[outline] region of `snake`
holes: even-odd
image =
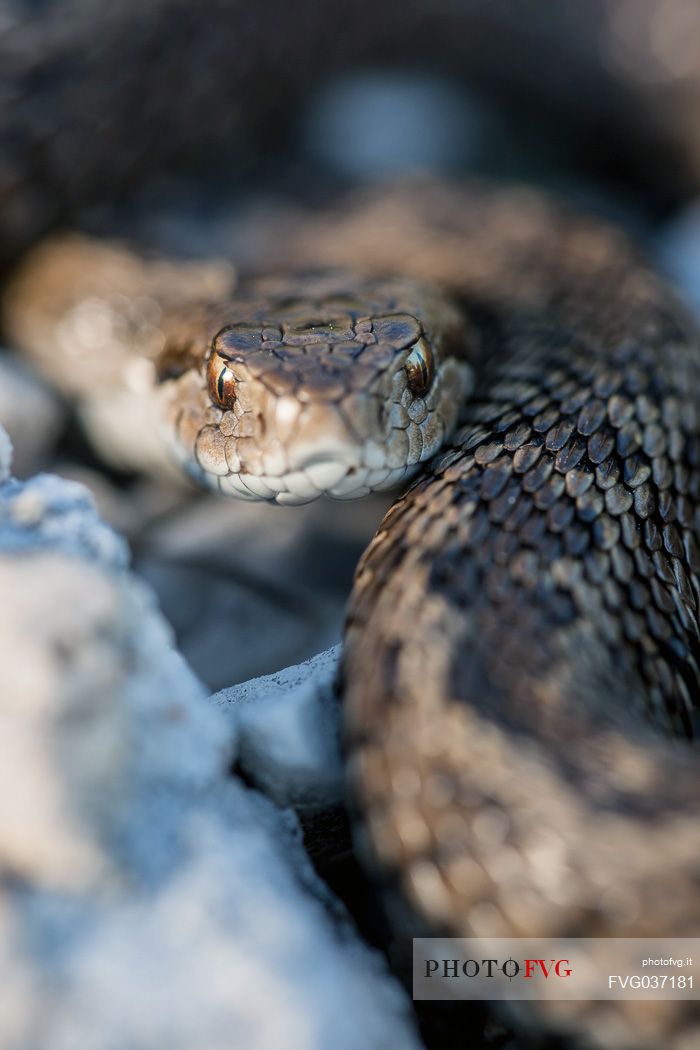
[[[147,360],[150,391],[177,459],[195,478],[226,496],[289,505],[325,496],[347,500],[384,488],[401,489],[361,559],[349,603],[341,675],[348,774],[360,853],[378,882],[396,938],[440,933],[456,936],[681,936],[700,929],[700,772],[693,742],[700,690],[700,338],[695,320],[638,249],[618,227],[524,187],[422,182],[357,194],[303,221],[288,242],[274,245],[278,271],[236,282],[214,270],[199,284],[197,303],[186,302],[174,270],[131,260],[125,252],[71,239],[40,248],[19,273],[6,301],[18,341],[31,344],[55,377],[75,348],[74,275],[79,263],[86,274],[80,295],[94,306],[107,251],[119,309],[132,308],[115,367]],[[647,1004],[570,1003],[569,1028],[595,1046],[694,1046],[700,1029],[693,1003]],[[539,1003],[537,1022],[548,1025],[547,1004]]]

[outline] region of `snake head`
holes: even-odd
[[[217,330],[203,355],[201,367],[179,378],[171,402],[180,454],[198,476],[212,486],[239,498],[269,500],[283,504],[307,502],[323,494],[344,500],[398,485],[439,449],[454,428],[470,383],[471,371],[465,359],[463,322],[458,312],[439,292],[406,280],[384,281],[344,274],[259,281],[227,308],[228,321]]]

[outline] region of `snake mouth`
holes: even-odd
[[[330,492],[345,479],[356,478],[358,473],[359,465],[356,458],[343,459],[329,454],[320,454],[309,458],[297,468],[308,476],[321,492]]]
[[[406,466],[396,469],[373,470],[356,462],[350,463],[324,457],[313,457],[304,464],[303,468],[277,476],[232,473],[217,479],[220,490],[225,494],[249,501],[265,501],[284,506],[302,505],[316,500],[324,496],[336,500],[353,500],[366,496],[371,492],[396,487],[413,473],[417,467]]]

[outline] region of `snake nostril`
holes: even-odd
[[[267,425],[265,417],[263,413],[259,411],[256,415],[256,419],[257,429],[259,434],[261,438],[265,438],[267,433]]]

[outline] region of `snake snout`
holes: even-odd
[[[360,468],[362,445],[337,403],[314,402],[310,404],[287,396],[275,399],[265,395],[260,402],[261,411],[247,412],[245,429],[240,425],[227,440],[229,474],[218,483],[222,490],[245,499],[264,499],[283,504],[296,504],[309,502],[323,495],[348,497],[361,494]]]
[[[304,471],[324,493],[332,488],[334,484],[360,464],[360,449],[357,438],[336,404],[313,404],[307,406],[300,414],[296,430],[289,445],[287,456],[290,471]]]

